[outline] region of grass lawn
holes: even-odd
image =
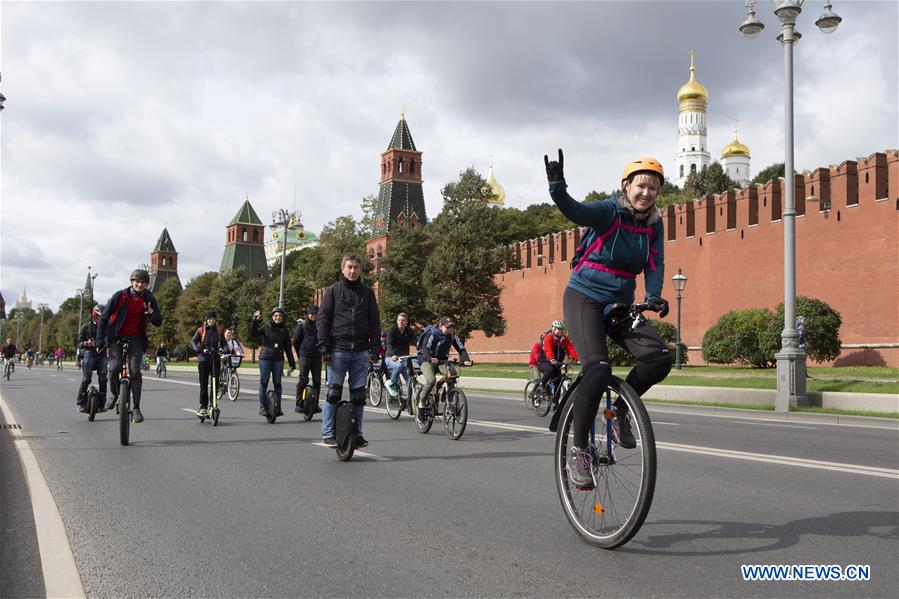
[[[820,368],[808,368],[807,391],[826,392],[899,393],[899,369],[880,367],[854,367]],[[662,384],[673,385],[776,389],[776,369],[755,369],[747,367],[707,366],[684,366],[682,370],[673,370]],[[526,365],[480,363],[463,371],[463,376],[530,379],[530,372]],[[630,367],[615,367],[612,371],[618,376],[626,376]],[[570,372],[574,375],[579,371],[579,366],[573,366]]]

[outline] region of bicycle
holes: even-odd
[[[414,416],[414,402],[410,399],[415,397],[417,390],[420,384],[415,377],[421,373],[420,368],[416,365],[414,360],[415,356],[400,356],[400,360],[404,361],[408,379],[406,387],[406,393],[404,394],[402,385],[398,385],[398,395],[395,397],[388,394],[385,407],[388,415],[392,420],[397,420],[404,410],[408,410],[409,416]]]
[[[141,361],[141,370],[144,372],[148,372],[150,368],[149,360],[149,356],[145,354],[144,354]]]
[[[132,418],[131,399],[131,382],[128,363],[129,355],[128,356],[129,344],[127,341],[121,341],[122,373],[119,383],[119,391],[116,403],[116,411],[119,421],[120,444],[126,447],[129,443],[130,437],[130,423]]]
[[[583,378],[580,372],[562,398],[555,442],[554,472],[559,498],[568,521],[579,535],[588,543],[611,550],[626,543],[638,532],[648,514],[654,494],[657,467],[654,434],[649,416],[639,396],[628,383],[614,376],[611,385],[603,392],[604,400],[590,429],[588,451],[592,458],[593,489],[578,488],[570,479],[567,464],[569,452],[573,444],[572,426],[574,402],[568,400]],[[646,321],[642,313],[649,308],[647,304],[619,304],[610,304],[604,311],[608,333],[625,326],[636,328]],[[618,443],[618,417],[621,413],[619,399],[636,423],[634,431],[637,444],[634,450],[624,450]]]
[[[220,371],[218,393],[220,398],[226,394],[231,401],[236,401],[239,395],[240,389],[240,381],[237,369],[238,369],[242,362],[242,356],[238,355],[230,354],[221,357],[221,367]]]
[[[156,374],[157,378],[167,378],[167,368],[166,366],[167,358],[163,357],[158,358],[158,363],[156,367]]]
[[[368,377],[366,385],[368,399],[370,404],[374,407],[380,406],[386,387],[383,380],[384,370],[384,360],[381,359],[376,362],[370,363]]]
[[[442,417],[446,434],[451,440],[458,440],[463,434],[467,424],[468,409],[466,397],[464,391],[456,386],[457,381],[459,376],[455,369],[459,362],[446,360],[437,362],[436,367],[445,366],[440,372],[442,376],[437,381],[432,391],[422,407],[417,409],[415,420],[419,431],[424,434],[429,431],[435,419]]]
[[[551,407],[557,406],[560,398],[566,393],[572,382],[572,380],[568,372],[568,364],[560,364],[561,374],[549,382],[550,389],[548,389],[541,384],[541,379],[537,379],[537,383],[533,388],[531,399],[531,403],[536,414],[541,417],[545,417],[549,412]]]

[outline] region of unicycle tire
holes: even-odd
[[[130,381],[126,379],[120,382],[118,398],[118,404],[119,408],[118,413],[119,422],[120,444],[124,446],[129,445],[130,437],[131,403],[131,394]]]
[[[352,457],[354,453],[356,445],[356,428],[355,407],[350,402],[338,403],[335,416],[335,434],[337,443],[336,448],[337,455],[340,461],[349,461]]]
[[[214,427],[218,425],[220,414],[220,409],[216,407],[211,410],[211,416],[212,424]]]
[[[567,519],[579,536],[588,543],[607,549],[614,549],[628,542],[639,530],[648,515],[654,494],[657,467],[655,441],[650,419],[640,398],[628,384],[615,377],[610,387],[614,399],[620,398],[628,408],[637,445],[635,449],[625,449],[618,446],[613,432],[610,455],[607,432],[615,422],[615,418],[607,419],[606,404],[605,394],[600,400],[600,408],[594,421],[595,431],[594,443],[588,440],[595,488],[589,489],[576,486],[571,480],[567,469],[568,453],[573,444],[572,426],[574,401],[565,401],[556,436],[554,456],[554,476],[561,504]],[[568,391],[569,396],[576,386],[577,380]]]
[[[302,401],[302,412],[305,421],[310,421],[313,419],[317,405],[317,399],[314,388],[314,387],[308,385],[305,389]]]
[[[278,406],[277,395],[272,389],[266,393],[266,402],[267,412],[266,419],[269,424],[274,424],[278,416],[279,407]]]
[[[95,387],[91,386],[88,392],[87,407],[89,421],[94,421],[99,408],[99,390]]]

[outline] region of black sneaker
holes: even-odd
[[[326,437],[328,438],[323,438],[322,441],[323,445],[330,447],[334,447],[338,444],[335,437]]]
[[[362,448],[367,447],[369,443],[368,442],[362,435],[357,435],[356,438],[356,448]]]
[[[627,449],[631,449],[636,448],[636,441],[632,431],[629,415],[627,410],[620,410],[617,418],[618,430],[618,442],[621,447]]]
[[[259,413],[259,415],[265,417],[269,417],[269,413],[267,409],[265,408],[260,408]]]
[[[106,402],[101,398],[98,402],[98,412],[103,412],[107,411]]]
[[[303,411],[303,409],[300,401],[296,403],[295,412],[298,413],[302,413]]]
[[[132,417],[132,421],[135,423],[141,423],[145,420],[139,408],[134,408],[133,410]]]
[[[106,410],[111,410],[115,409],[117,401],[116,398],[112,398],[106,406]]]

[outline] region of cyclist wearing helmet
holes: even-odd
[[[277,307],[272,310],[270,320],[263,325],[261,319],[261,310],[255,310],[250,323],[250,337],[262,341],[262,347],[259,357],[260,382],[259,387],[260,416],[269,416],[266,401],[266,395],[270,377],[280,404],[282,391],[281,378],[283,370],[284,359],[285,353],[292,371],[295,367],[295,363],[291,346],[291,337],[285,325],[285,314],[283,308]]]
[[[87,389],[91,382],[93,370],[97,372],[100,397],[98,411],[105,411],[107,387],[107,358],[104,352],[98,352],[96,348],[97,324],[104,308],[103,306],[97,305],[92,309],[91,318],[80,328],[78,336],[78,347],[82,354],[82,377],[77,399],[77,408],[79,412],[86,412]]]
[[[149,343],[147,335],[148,324],[159,327],[162,323],[162,316],[154,296],[147,288],[150,279],[148,271],[141,269],[136,269],[130,275],[130,286],[114,293],[103,310],[97,324],[96,351],[101,354],[106,346],[109,354],[108,368],[112,379],[112,399],[107,409],[114,407],[117,400],[119,381],[122,370],[122,352],[120,342],[125,340],[129,341],[129,361],[128,368],[131,379],[131,388],[133,403],[133,422],[139,423],[144,421],[140,408],[142,384],[142,360]]]
[[[568,468],[573,482],[584,489],[592,487],[591,465],[592,457],[586,450],[588,429],[596,416],[602,392],[611,380],[612,372],[606,338],[604,307],[615,302],[633,304],[637,277],[642,271],[645,281],[645,301],[664,318],[668,311],[668,302],[661,298],[664,279],[664,232],[660,213],[654,204],[664,181],[664,173],[660,162],[650,157],[637,158],[626,165],[620,179],[621,193],[616,197],[588,204],[577,202],[567,193],[563,170],[563,152],[558,149],[558,162],[544,158],[551,197],[564,216],[576,224],[590,227],[572,261],[573,270],[563,297],[563,308],[571,336],[580,353],[583,370],[581,383],[573,390],[573,446],[568,458]],[[613,340],[635,356],[637,363],[625,379],[641,397],[653,385],[664,379],[671,369],[671,357],[665,344],[648,322],[639,327],[615,332]],[[631,449],[636,446],[625,404],[619,399],[618,433],[620,447]]]
[[[564,333],[565,324],[559,320],[554,320],[551,325],[551,332],[544,335],[538,358],[538,368],[542,375],[541,383],[549,392],[549,383],[561,376],[561,366],[567,354],[574,361],[580,359],[571,341]]]

